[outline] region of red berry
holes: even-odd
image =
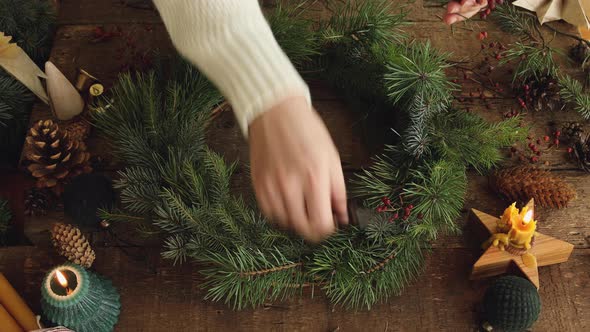
[[[489,10],[494,10],[496,6],[495,2],[493,0],[489,2]]]
[[[486,47],[482,42],[481,47],[481,48],[483,51]]]
[[[560,142],[559,139],[556,138],[553,143],[556,145],[559,145]]]
[[[555,136],[558,137],[560,137],[561,133],[559,130],[555,132]]]
[[[528,91],[530,88],[531,87],[527,84],[525,84],[524,87],[525,91]]]
[[[541,151],[535,151],[536,155],[539,156],[541,155]]]
[[[544,141],[548,142],[550,139],[550,137],[546,135],[543,137]]]
[[[399,218],[399,213],[395,213],[392,217],[394,220]]]
[[[487,14],[486,16],[485,12],[481,12],[480,14],[480,18],[484,20],[487,18]]]
[[[504,3],[504,0],[496,0],[497,3],[501,5]]]
[[[487,32],[480,32],[478,35],[478,39],[481,40],[485,39],[487,36]]]
[[[494,41],[493,43],[492,41],[489,45],[490,48],[493,48],[495,45]]]
[[[414,208],[415,207],[411,204],[409,205],[408,206],[408,207],[410,210]]]
[[[490,7],[489,9],[488,7],[485,11],[486,16],[489,15],[490,15],[491,11]],[[487,38],[487,32],[485,33],[486,35]]]
[[[572,147],[568,147],[567,152],[571,154],[573,152],[573,148]]]
[[[500,60],[502,57],[500,53],[496,54],[495,58],[497,59],[495,60]]]
[[[542,143],[541,139],[537,139],[536,143],[540,145]]]
[[[417,216],[418,219],[423,219],[424,215],[423,217],[423,213],[419,213]]]
[[[531,162],[534,163],[538,162],[538,157],[536,156],[532,156],[530,159]]]

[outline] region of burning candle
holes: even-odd
[[[509,237],[510,241],[513,246],[530,249],[531,245],[531,241],[536,229],[536,222],[533,218],[533,210],[529,210],[528,207],[524,207],[518,216],[512,220],[511,230],[510,228]]]
[[[48,273],[43,283],[41,305],[45,317],[57,325],[62,325],[78,332],[95,332],[112,331],[117,321],[120,310],[119,294],[108,280],[91,272],[76,264],[67,264],[55,268]]]
[[[57,270],[56,269],[55,276],[56,274],[56,278],[60,285],[65,289],[66,293],[67,296],[71,295],[72,291],[68,286],[68,282],[66,277],[65,276],[61,271]]]

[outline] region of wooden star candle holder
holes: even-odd
[[[511,208],[517,211],[512,211],[512,216],[518,219],[518,211],[513,205],[506,210],[501,219],[475,209],[471,209],[469,220],[485,230],[489,239],[484,244],[485,252],[474,265],[471,274],[471,279],[479,279],[506,273],[516,268],[539,289],[538,267],[561,263],[568,260],[574,246],[569,243],[535,231],[533,226],[534,235],[526,241],[512,241],[519,236],[518,231],[503,223],[509,214]],[[534,200],[530,200],[523,208],[523,212],[529,212],[529,220],[521,222],[524,226],[530,221],[534,215]],[[536,225],[536,221],[531,222]]]

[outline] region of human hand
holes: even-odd
[[[454,23],[462,21],[473,16],[488,6],[488,0],[461,0],[460,2],[452,1],[447,5],[447,12],[443,18],[443,20],[445,23],[450,25]]]
[[[348,224],[346,204],[346,190],[339,155],[323,122],[315,110],[311,108],[304,97],[292,97],[283,101],[257,118],[250,124],[249,132],[250,155],[253,184],[258,202],[264,214],[280,226],[292,229],[308,240],[317,242],[330,235],[335,229],[334,213],[341,224]]]

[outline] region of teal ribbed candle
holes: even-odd
[[[120,302],[118,293],[110,281],[75,264],[66,264],[52,269],[45,278],[41,288],[42,295],[41,304],[45,317],[56,324],[65,326],[78,332],[103,332],[112,331],[120,312]],[[60,271],[67,281],[67,287],[63,286],[58,279],[57,272]]]

